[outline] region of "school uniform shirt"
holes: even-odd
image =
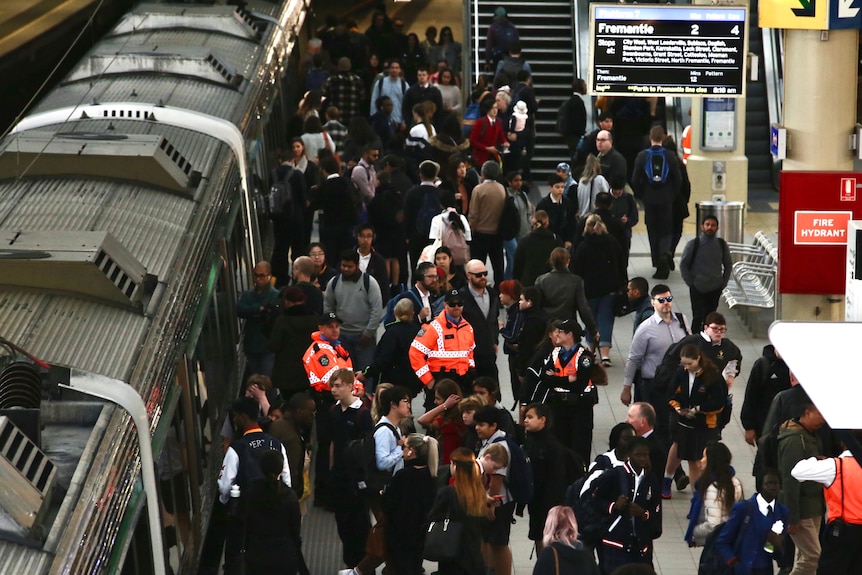
[[[505,441],[506,433],[501,430],[497,430],[489,439],[483,440],[478,454],[476,459],[481,459],[488,447],[494,443],[498,443],[505,448],[510,462],[511,462],[511,454],[507,442]],[[504,480],[504,487],[502,492],[503,498],[500,502],[500,505],[505,505],[513,500],[510,492],[508,488],[508,478],[509,464],[508,466],[496,470],[495,475],[503,476]]]

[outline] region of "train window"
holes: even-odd
[[[137,521],[129,548],[126,554],[124,563],[121,571],[121,575],[154,575],[153,554],[150,536],[148,515],[145,509],[140,513]]]
[[[199,508],[199,501],[193,502],[192,482],[190,478],[190,468],[187,449],[199,442],[187,440],[187,427],[184,426],[183,409],[178,409],[175,413],[166,437],[157,465],[162,513],[164,524],[164,543],[168,553],[168,558],[172,566],[176,570],[193,533],[192,526],[193,507]],[[183,390],[183,404],[186,405],[187,392]]]

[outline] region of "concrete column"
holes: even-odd
[[[725,196],[726,201],[737,201],[748,202],[748,160],[745,154],[746,98],[736,98],[736,122],[735,139],[736,149],[732,151],[702,151],[703,129],[703,100],[699,98],[692,98],[691,114],[692,136],[692,155],[688,158],[687,168],[692,187],[690,208],[694,216],[696,202],[713,200],[713,194],[721,194]],[[713,164],[716,160],[725,162],[725,188],[722,192],[713,188]],[[732,2],[733,6],[749,6],[748,0]],[[709,0],[694,0],[693,4],[714,4]],[[699,233],[695,228],[695,217],[689,219],[693,233]],[[743,52],[748,52],[748,38]],[[748,77],[747,70],[744,76]]]
[[[853,169],[853,159],[848,146],[848,139],[856,124],[858,30],[836,30],[825,32],[809,30],[785,30],[783,123],[787,130],[789,141],[787,157],[783,164],[783,170],[806,171],[840,171]],[[844,296],[804,295],[780,296],[780,318],[787,320],[816,320],[841,321],[844,316]]]

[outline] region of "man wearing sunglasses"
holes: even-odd
[[[486,376],[498,379],[498,374],[496,362],[499,334],[499,325],[498,321],[500,309],[499,295],[495,290],[488,286],[488,272],[485,264],[476,258],[467,262],[465,269],[468,281],[466,286],[460,290],[465,306],[463,312],[464,317],[474,329],[476,376]]]
[[[463,397],[472,390],[472,381],[475,376],[475,367],[474,352],[475,344],[473,327],[463,316],[465,299],[456,289],[446,293],[444,310],[428,324],[422,326],[411,345],[409,352],[410,363],[416,375],[428,390],[432,390],[437,380],[447,378],[452,379],[460,385]]]

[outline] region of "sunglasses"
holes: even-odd
[[[487,270],[483,272],[479,272],[475,273],[472,272],[468,272],[469,274],[477,277],[486,277],[488,274]]]
[[[464,302],[450,302],[446,304],[446,305],[450,307],[464,307]]]
[[[653,298],[660,303],[669,303],[673,301],[673,296],[670,296],[666,297],[661,297]]]

